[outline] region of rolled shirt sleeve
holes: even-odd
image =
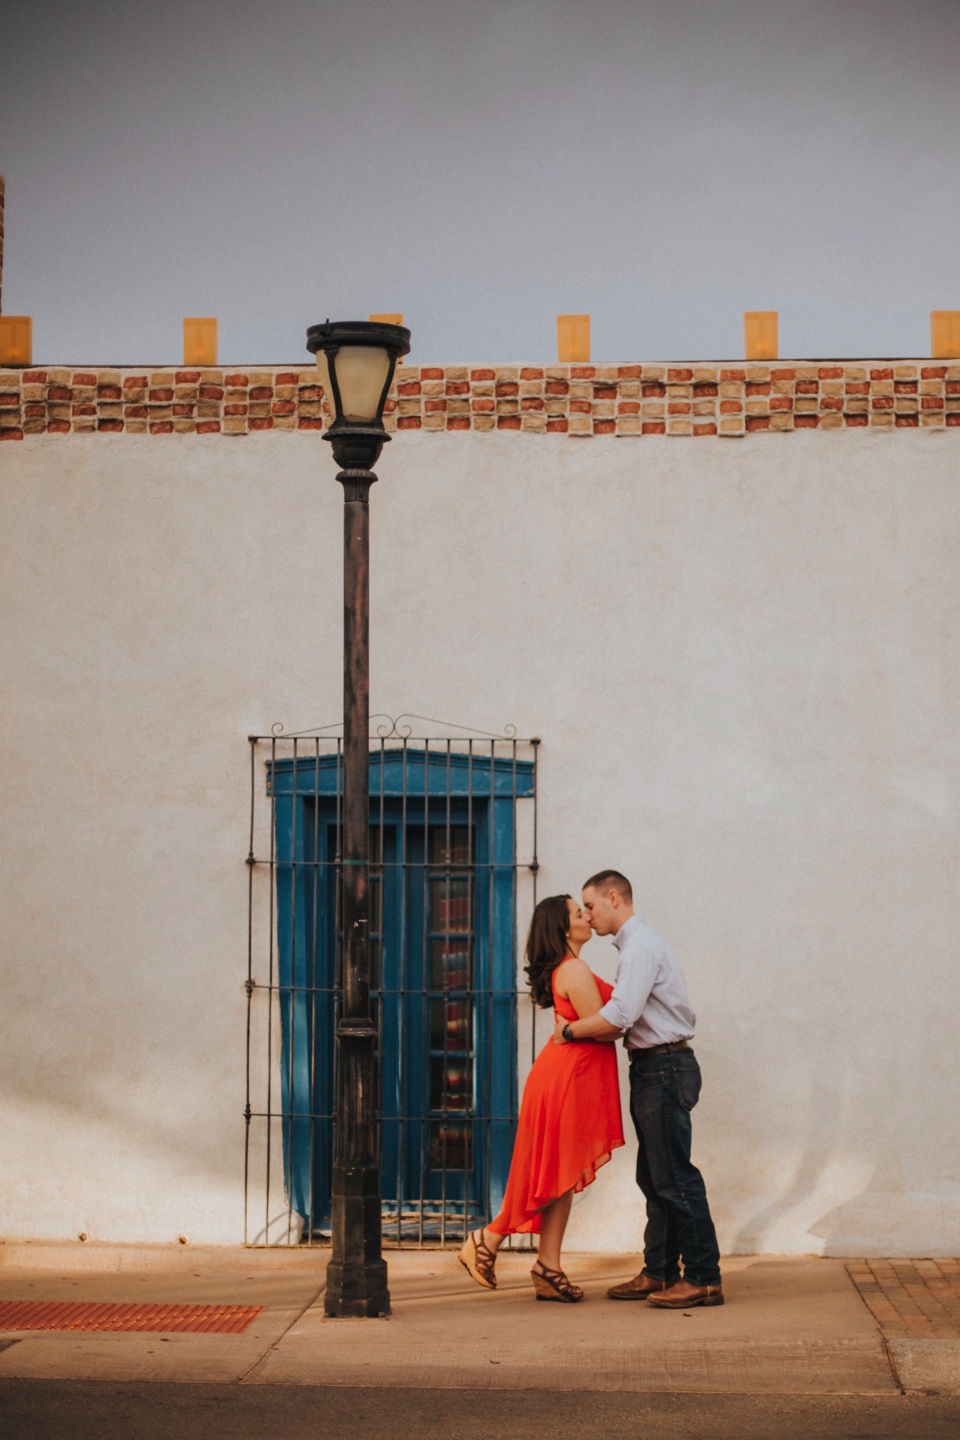
[[[631,1030],[643,1012],[656,978],[657,968],[654,956],[644,947],[634,946],[625,946],[620,962],[614,989],[610,999],[600,1010],[600,1015],[612,1025],[624,1032]]]

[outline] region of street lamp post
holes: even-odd
[[[368,322],[328,322],[308,328],[307,348],[316,355],[322,383],[334,417],[323,438],[330,441],[344,495],[343,817],[342,840],[342,1005],[338,1028],[339,1078],[336,1105],[336,1141],[332,1185],[332,1257],[326,1274],[325,1313],[332,1317],[380,1316],[390,1312],[387,1270],[381,1251],[382,1228],[377,1117],[376,1032],[370,1007],[368,830],[369,824],[369,487],[378,479],[372,469],[389,437],[381,416],[398,357],[409,353],[409,331],[401,326]]]

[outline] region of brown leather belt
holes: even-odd
[[[685,1039],[675,1042],[670,1042],[650,1047],[637,1047],[631,1053],[631,1059],[640,1056],[668,1054],[689,1047],[689,1041]]]

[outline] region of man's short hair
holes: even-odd
[[[633,895],[631,883],[622,873],[612,869],[607,869],[599,871],[584,882],[582,889],[593,888],[601,891],[616,890],[626,902],[632,903]]]

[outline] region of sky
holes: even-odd
[[[0,170],[7,184],[3,311],[33,315],[35,361],[119,365],[179,361],[183,315],[217,315],[223,363],[308,361],[303,338],[309,323],[403,311],[418,363],[551,361],[557,312],[590,312],[595,360],[711,359],[743,355],[742,311],[778,309],[781,356],[927,355],[930,310],[960,306],[960,0],[349,0],[44,0],[0,0]]]

